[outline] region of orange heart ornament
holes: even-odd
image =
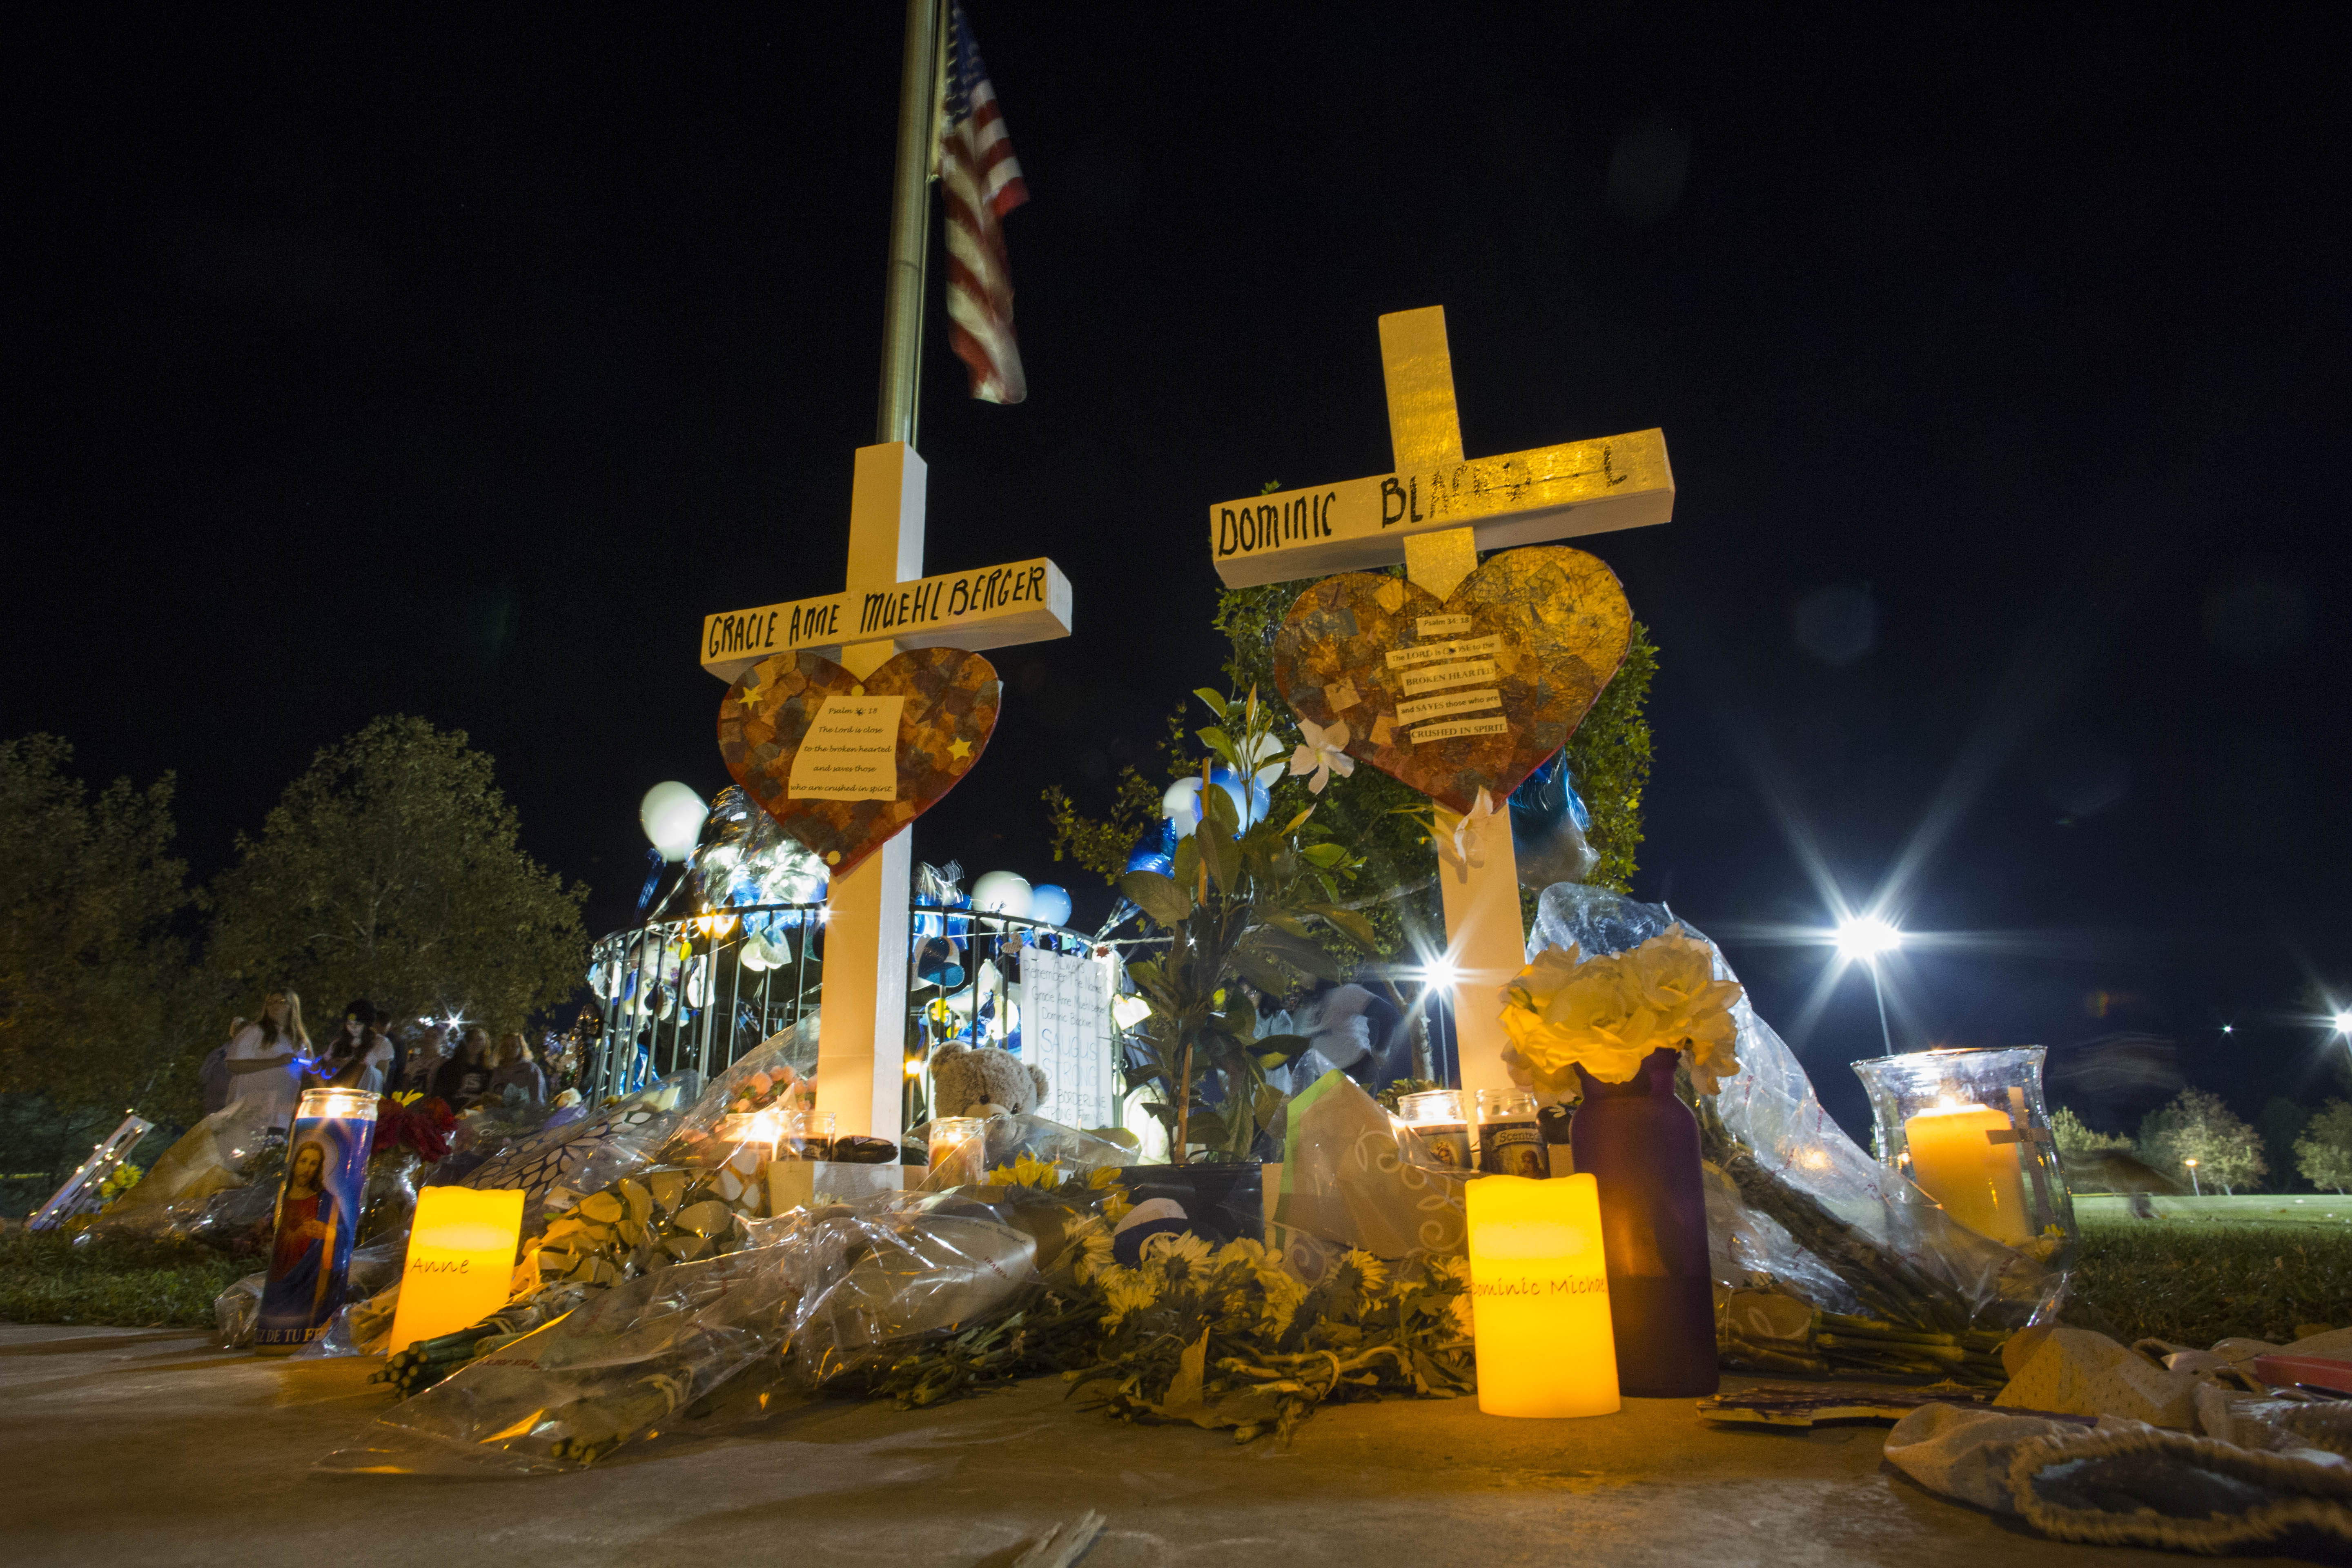
[[[995,726],[1001,704],[1001,684],[992,663],[977,654],[949,647],[900,651],[862,679],[839,664],[811,651],[780,653],[746,668],[722,698],[718,727],[720,750],[730,773],[749,796],[838,876],[847,873],[945,795],[979,759]],[[885,799],[793,798],[793,765],[828,698],[901,698],[893,757],[897,772],[895,797]]]
[[[1444,600],[1399,576],[1346,573],[1318,581],[1298,596],[1277,632],[1273,651],[1276,684],[1296,715],[1326,729],[1343,721],[1348,726],[1347,752],[1457,812],[1471,811],[1481,787],[1498,804],[1570,738],[1623,661],[1631,641],[1631,607],[1614,574],[1594,555],[1569,547],[1538,546],[1499,552],[1481,563]]]

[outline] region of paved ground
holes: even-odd
[[[823,1403],[702,1436],[672,1435],[583,1473],[539,1479],[331,1478],[309,1473],[318,1457],[361,1436],[383,1397],[364,1382],[373,1362],[274,1362],[214,1351],[195,1333],[0,1326],[0,1537],[9,1564],[425,1564],[432,1568],[550,1564],[1008,1564],[1045,1530],[1093,1508],[1110,1521],[1085,1566],[1442,1563],[1474,1568],[1515,1564],[1856,1564],[2106,1568],[2186,1559],[2050,1543],[1925,1493],[1879,1462],[1880,1427],[1797,1434],[1725,1430],[1699,1422],[1686,1401],[1635,1401],[1619,1416],[1559,1424],[1483,1418],[1471,1400],[1380,1404],[1326,1411],[1285,1451],[1186,1428],[1125,1426],[1065,1405],[1052,1381],[922,1414]]]

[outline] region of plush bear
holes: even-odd
[[[1049,1091],[1049,1080],[1042,1068],[1024,1062],[1008,1051],[987,1047],[967,1047],[953,1041],[936,1047],[931,1057],[934,1111],[942,1116],[982,1116],[1019,1114],[1034,1110]]]

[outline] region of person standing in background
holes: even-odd
[[[411,1047],[399,1081],[403,1091],[431,1092],[435,1079],[448,1052],[448,1026],[436,1023],[430,1025]]]
[[[226,1047],[226,1063],[232,1077],[228,1104],[261,1101],[268,1106],[267,1126],[282,1131],[289,1126],[299,1092],[300,1065],[311,1046],[302,1023],[299,994],[287,989],[268,994],[258,1020],[239,1029]]]
[[[394,1052],[390,1040],[375,1027],[377,1013],[367,998],[356,998],[348,1005],[343,1026],[328,1045],[309,1077],[311,1084],[354,1088],[380,1095],[387,1086]]]
[[[491,1039],[486,1028],[478,1025],[467,1026],[456,1051],[442,1064],[433,1078],[431,1092],[457,1111],[467,1108],[487,1090],[492,1068],[488,1058]]]
[[[491,1100],[499,1099],[508,1085],[519,1086],[530,1104],[543,1103],[548,1096],[545,1074],[534,1059],[524,1034],[511,1033],[500,1037],[495,1058],[495,1062],[485,1096]]]

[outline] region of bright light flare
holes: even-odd
[[[2352,1038],[2352,1009],[2336,1011],[2331,1021],[2335,1033]]]
[[[1876,916],[1866,915],[1851,918],[1841,922],[1834,932],[1835,943],[1842,955],[1851,961],[1872,963],[1881,956],[1897,950],[1902,944],[1902,934],[1890,923]]]

